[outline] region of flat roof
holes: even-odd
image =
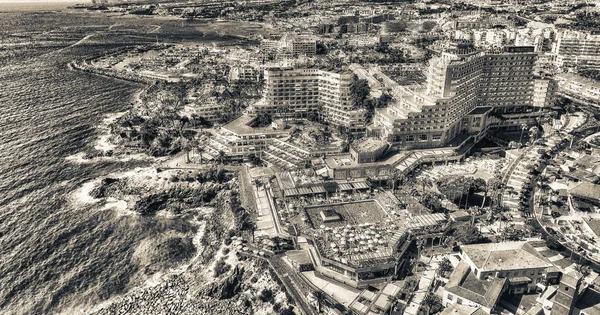
[[[491,308],[496,305],[506,281],[506,278],[497,278],[490,281],[477,279],[475,275],[471,273],[469,265],[461,260],[452,273],[445,289],[449,292],[489,308]]]
[[[580,183],[567,190],[573,196],[597,201],[600,200],[600,186],[589,182],[580,182]]]
[[[312,264],[312,262],[309,255],[307,251],[303,250],[292,250],[286,252],[286,256],[291,260],[295,262],[300,265],[311,264]]]
[[[360,153],[373,152],[382,148],[388,145],[384,142],[378,139],[370,138],[365,138],[356,141],[351,144],[352,148],[356,151]]]
[[[522,269],[545,268],[552,267],[552,264],[542,255],[534,249],[532,245],[525,241],[523,242],[509,242],[482,244],[477,244],[461,246],[461,250],[470,258],[477,268],[483,271],[508,270]]]
[[[254,122],[257,116],[243,115],[238,118],[234,120],[222,127],[223,128],[232,132],[238,135],[249,135],[272,134],[288,134],[295,129],[293,127],[281,130],[274,129],[270,126],[260,127],[257,128],[250,125]]]
[[[325,158],[325,161],[329,168],[334,169],[342,169],[346,168],[348,169],[360,167],[371,167],[376,166],[391,165],[407,155],[407,153],[403,151],[404,152],[396,152],[388,154],[379,160],[379,161],[367,163],[358,163],[352,160],[351,155],[349,154],[330,155]]]
[[[492,110],[492,107],[477,107],[471,111],[468,115],[478,115],[486,113]]]

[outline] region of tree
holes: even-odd
[[[534,126],[529,129],[529,135],[531,139],[531,143],[532,143],[536,140],[539,133],[539,128],[536,126]]]
[[[218,153],[218,157],[220,161],[221,164],[223,164],[224,160],[225,152],[223,150],[219,150]]]
[[[260,112],[262,113],[258,113],[257,117],[257,121],[260,126],[267,126],[271,124],[272,120],[272,116],[269,114],[265,112]]]
[[[317,303],[317,310],[320,314],[322,306],[322,305],[325,299],[324,293],[322,291],[318,290],[317,291],[313,291],[312,293]]]
[[[393,312],[396,308],[397,305],[399,301],[398,297],[395,295],[392,295],[388,296],[388,302],[390,302],[389,315],[393,314]]]
[[[452,271],[453,269],[452,265],[448,258],[445,258],[440,262],[438,271],[440,275],[443,275],[444,273]]]
[[[525,124],[521,124],[521,132],[519,140],[519,144],[522,143],[522,137],[524,132],[527,128],[527,125]]]
[[[199,162],[201,165],[203,161],[202,158],[202,154],[205,150],[206,149],[202,146],[196,146],[195,149],[200,159]]]
[[[426,307],[427,308],[427,312],[426,314],[436,313],[440,311],[443,308],[441,299],[437,296],[433,294],[429,293],[428,293],[426,297],[424,299],[422,303],[422,305]]]
[[[484,239],[479,230],[474,226],[471,225],[454,231],[454,235],[456,238],[456,240],[466,245],[479,243]]]
[[[377,100],[376,107],[379,108],[383,108],[387,106],[392,99],[393,98],[389,95],[385,93],[383,93]]]
[[[353,79],[350,85],[350,98],[354,107],[357,108],[364,108],[366,104],[366,101],[370,94],[370,88],[367,80],[363,79],[359,79],[358,76],[354,75]]]

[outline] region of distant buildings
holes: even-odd
[[[600,69],[600,35],[577,31],[564,31],[558,34],[557,40],[553,51],[556,56],[555,62],[557,67],[566,68],[591,69]]]
[[[263,53],[268,56],[272,56],[280,58],[283,57],[293,57],[306,56],[311,57],[316,55],[316,41],[313,37],[305,35],[285,34],[279,38],[273,38],[263,39],[260,44],[260,48]]]
[[[586,78],[581,76],[569,73],[562,73],[555,76],[558,83],[559,91],[575,98],[587,101],[596,102],[596,103],[600,102],[600,82],[595,80]]]

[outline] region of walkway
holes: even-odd
[[[443,258],[443,256],[434,256],[433,258],[429,258],[422,256],[421,261],[427,264],[426,270],[421,273],[419,283],[417,287],[417,290],[414,295],[410,302],[405,309],[404,314],[411,315],[415,315],[417,314],[422,302],[429,292],[429,290],[435,279],[437,271],[440,262]]]
[[[252,186],[256,197],[257,211],[258,216],[256,225],[257,227],[255,234],[256,237],[267,236],[265,237],[272,238],[278,235],[273,218],[271,211],[271,204],[269,200],[269,197],[264,186],[258,187]]]

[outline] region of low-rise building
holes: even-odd
[[[496,312],[498,303],[502,295],[515,295],[541,291],[549,285],[558,285],[561,278],[561,273],[551,262],[542,255],[529,242],[524,241],[520,242],[509,242],[482,244],[464,245],[460,247],[460,256],[461,260],[452,273],[443,293],[443,305],[447,307],[454,305],[459,305],[479,308],[486,313],[491,314]]]
[[[575,74],[569,73],[562,73],[555,76],[558,83],[558,88],[560,92],[564,93],[576,98],[597,103],[600,102],[600,82],[595,80],[583,77]]]

